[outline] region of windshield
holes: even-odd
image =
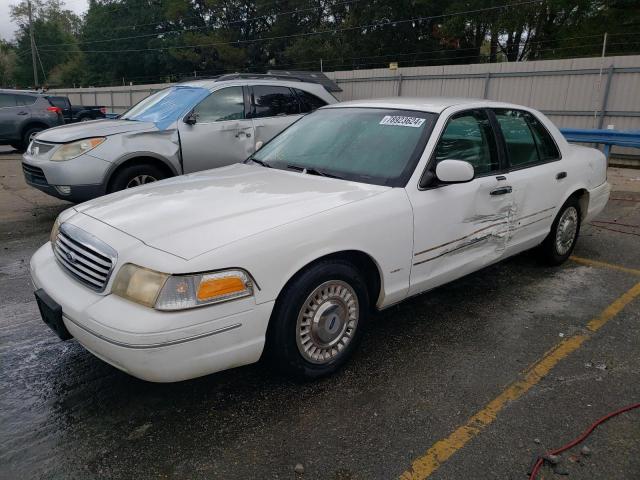
[[[201,100],[210,94],[209,90],[201,87],[183,86],[178,85],[162,90],[146,98],[138,103],[120,117],[122,119],[140,121],[147,121],[155,123],[159,129],[163,129],[189,111]]]
[[[348,108],[321,109],[304,117],[259,150],[250,159],[270,167],[299,170],[379,185],[404,186],[412,172],[424,148],[436,115],[428,112],[371,108]]]

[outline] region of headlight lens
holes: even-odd
[[[60,217],[57,217],[53,225],[52,229],[50,233],[50,241],[52,245],[55,244],[57,238],[61,223],[60,221]]]
[[[55,151],[51,158],[52,161],[64,161],[72,159],[95,148],[107,139],[104,137],[96,137],[80,140],[72,143],[64,144]]]
[[[243,270],[230,270],[190,275],[168,275],[131,264],[125,264],[118,273],[114,281],[112,292],[117,295],[147,306],[166,311],[187,309],[214,303],[222,302],[253,295],[253,285],[249,276]]]

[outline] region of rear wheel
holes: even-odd
[[[134,164],[123,168],[115,174],[108,188],[108,193],[110,193],[150,183],[166,178],[167,176],[161,168],[151,164]]]
[[[39,133],[45,129],[42,127],[31,127],[24,132],[22,143],[19,148],[22,150],[26,150],[31,142],[35,137]]]
[[[267,349],[271,358],[282,371],[295,376],[307,378],[318,378],[335,372],[345,363],[357,348],[366,325],[369,308],[369,300],[366,286],[359,273],[352,264],[339,260],[327,260],[315,264],[300,274],[287,286],[278,299],[271,319]]]
[[[565,262],[571,255],[576,244],[580,229],[581,223],[581,211],[579,202],[577,198],[572,197],[563,205],[555,219],[548,235],[541,246],[541,251],[546,262],[552,265],[559,265]]]

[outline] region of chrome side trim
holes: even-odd
[[[242,324],[238,323],[230,325],[208,332],[170,341],[150,344],[132,344],[111,339],[92,330],[78,323],[67,316],[63,314],[63,318],[74,324],[75,326],[100,339],[111,344],[121,347],[133,349],[149,349],[158,348],[185,343],[207,337],[233,330],[242,326]]]

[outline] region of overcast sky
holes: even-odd
[[[13,40],[15,30],[17,30],[17,26],[12,23],[9,15],[10,9],[10,5],[19,3],[19,0],[0,0],[0,37],[5,40]],[[65,7],[80,15],[85,12],[88,7],[88,0],[64,0]]]

